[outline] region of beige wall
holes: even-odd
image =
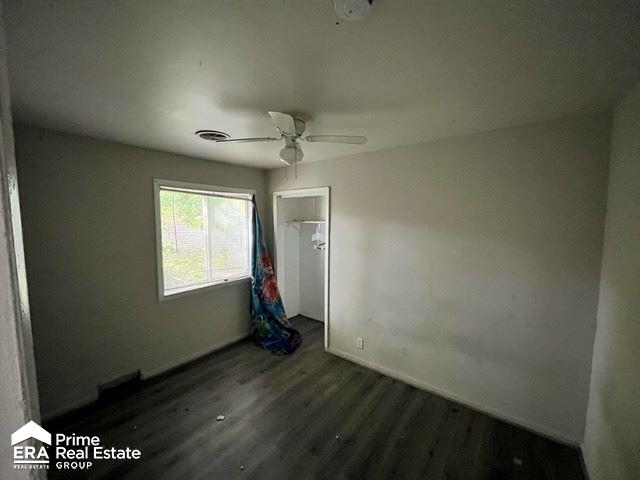
[[[584,445],[585,460],[592,480],[640,479],[640,331],[640,83],[617,108],[614,114],[608,204],[598,314],[598,324],[593,356],[590,396]]]
[[[507,129],[321,162],[299,165],[297,181],[280,169],[269,171],[269,190],[331,185],[330,346],[337,352],[473,406],[577,444],[583,435],[596,311],[605,206],[610,127],[609,114],[599,114]],[[356,336],[365,338],[365,351],[356,349]]]
[[[22,126],[15,128],[27,264],[42,413],[46,417],[95,398],[97,385],[139,369],[146,375],[156,373],[245,335],[249,327],[249,285],[245,284],[187,296],[159,303],[157,296],[153,177],[256,189],[259,206],[264,206],[265,171],[216,163]]]

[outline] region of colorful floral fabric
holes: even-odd
[[[285,354],[292,353],[301,344],[301,335],[293,326],[287,318],[277,284],[275,275],[265,243],[254,198],[253,203],[253,224],[252,281],[251,309],[252,319],[252,335],[256,342],[266,349],[278,354]]]

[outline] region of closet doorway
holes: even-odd
[[[288,318],[301,315],[324,323],[324,345],[328,349],[329,329],[329,285],[330,187],[320,187],[273,192],[273,207],[276,273],[279,288]]]

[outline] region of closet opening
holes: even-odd
[[[329,277],[330,187],[320,187],[273,192],[273,208],[276,276],[287,316],[291,318],[300,315],[324,323],[324,340],[325,350],[329,345]]]

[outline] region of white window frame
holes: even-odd
[[[160,192],[162,187],[186,190],[193,190],[196,194],[198,191],[203,192],[219,193],[226,192],[231,193],[255,195],[255,190],[242,188],[226,187],[155,178],[153,181],[154,191],[155,225],[156,235],[156,258],[158,298],[160,302],[192,294],[199,293],[237,284],[250,282],[251,278],[250,274],[239,277],[235,277],[203,283],[199,286],[192,286],[167,294],[164,289],[164,277],[162,251],[162,236],[160,202]],[[250,245],[254,244],[253,243],[252,233],[250,229]]]

